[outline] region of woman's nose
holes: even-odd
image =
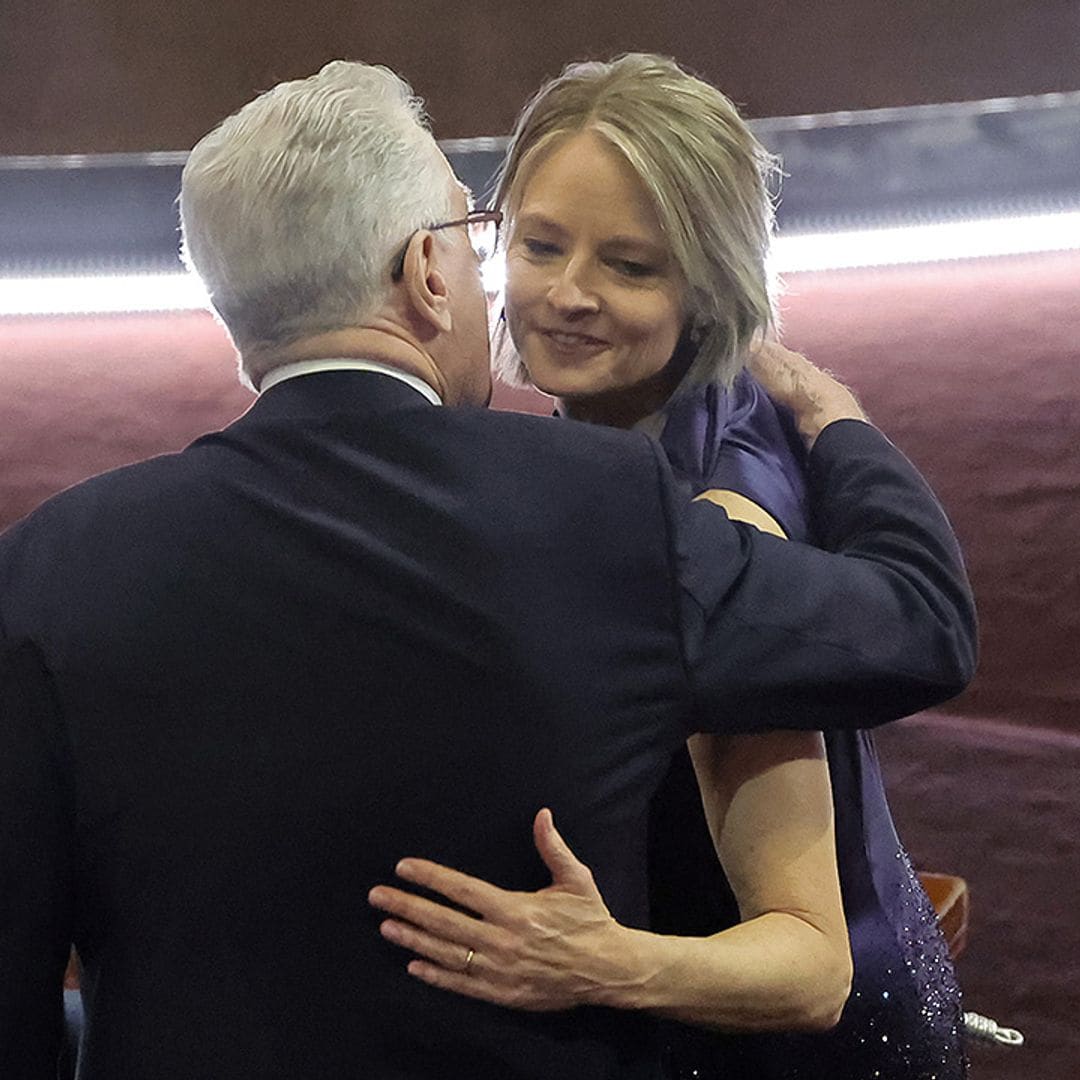
[[[549,303],[557,310],[565,314],[594,311],[598,308],[598,299],[583,277],[582,268],[570,262],[563,266],[550,285],[548,293]]]

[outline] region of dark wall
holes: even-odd
[[[502,134],[529,93],[569,60],[641,49],[673,54],[743,103],[749,116],[769,116],[1080,90],[1080,6],[1070,0],[830,0],[811,4],[801,0],[669,0],[597,0],[587,5],[561,0],[522,3],[503,0],[313,0],[301,5],[235,0],[209,5],[200,0],[5,0],[0,10],[0,154],[43,154],[187,149],[215,122],[259,91],[283,79],[309,74],[328,59],[341,56],[385,63],[406,75],[429,104],[439,138]]]

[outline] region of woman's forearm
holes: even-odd
[[[850,950],[837,877],[829,781],[821,737],[813,734],[777,732],[766,736],[740,737],[695,736],[689,745],[708,824],[744,921],[705,939],[641,934],[627,938],[628,960],[637,970],[637,977],[625,983],[621,1004],[696,1025],[738,1031],[821,1030],[836,1024],[850,989],[852,972]]]
[[[793,846],[785,830],[762,828],[756,834],[772,856],[752,858],[753,843],[728,843],[737,858],[775,863],[764,882],[734,874],[746,921],[709,937],[674,937],[623,927],[612,918],[587,867],[572,854],[546,810],[538,814],[534,829],[538,851],[552,873],[552,885],[536,892],[513,892],[426,860],[405,859],[397,872],[407,882],[444,897],[463,911],[391,886],[378,886],[369,893],[370,902],[389,916],[381,925],[383,936],[415,953],[408,965],[410,974],[434,986],[501,1005],[542,1011],[592,1005],[640,1010],[705,1027],[744,1031],[824,1029],[836,1021],[846,995],[852,970],[840,905],[821,900],[837,890],[820,871],[832,842],[831,829]],[[769,769],[754,801],[776,797],[778,773]],[[814,762],[787,762],[778,776],[814,769]]]
[[[706,938],[668,936],[633,930],[626,930],[626,969],[614,984],[598,989],[597,1004],[635,1009],[694,1025],[729,1031],[824,1030],[836,1024],[850,989],[852,968],[849,952],[837,949],[835,940],[801,915],[775,910]]]
[[[565,844],[546,809],[533,824],[537,848],[552,873],[552,886],[532,893],[512,892],[424,860],[404,859],[397,872],[406,881],[439,894],[465,910],[461,912],[385,885],[372,890],[370,901],[391,916],[381,925],[384,936],[424,958],[410,962],[408,972],[435,986],[517,1008],[546,1010],[591,1005],[640,1010],[704,1027],[733,1031],[820,1030],[835,1024],[850,987],[851,959],[837,876],[828,774],[821,737],[801,731],[766,735],[691,739],[691,750],[707,820],[742,915],[742,923],[707,937],[671,937],[623,927],[612,918],[589,871]]]

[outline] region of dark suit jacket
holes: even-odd
[[[336,372],[291,379],[268,391],[242,419],[183,451],[104,475],[58,496],[0,538],[0,1069],[3,1080],[50,1077],[59,1038],[59,980],[70,940],[84,960],[85,1080],[231,1080],[235,1078],[549,1078],[650,1076],[655,1062],[650,1025],[639,1017],[596,1009],[544,1016],[506,1011],[431,990],[406,976],[406,956],[381,940],[365,894],[406,854],[428,856],[520,890],[547,884],[528,827],[537,808],[548,805],[621,921],[644,924],[646,808],[672,752],[694,728],[729,730],[889,719],[957,693],[971,672],[974,621],[960,559],[945,519],[913,469],[872,427],[849,421],[828,429],[811,459],[824,539],[845,558],[773,540],[686,499],[649,438],[533,417],[433,407],[411,388],[380,374]]]

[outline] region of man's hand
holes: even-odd
[[[544,808],[534,819],[534,844],[552,875],[552,884],[537,892],[511,892],[444,866],[420,859],[403,859],[396,868],[399,877],[437,893],[478,915],[474,917],[389,886],[376,886],[369,894],[369,903],[393,916],[379,926],[384,937],[424,958],[408,962],[407,972],[431,985],[496,1004],[534,1011],[562,1010],[585,1004],[605,1004],[612,988],[624,988],[629,978],[633,932],[619,925],[610,914],[587,867],[578,860],[555,828],[550,811]]]
[[[793,412],[797,427],[809,450],[827,424],[843,419],[867,420],[866,415],[851,391],[801,355],[785,348],[775,341],[766,341],[750,359],[749,370],[773,400]]]

